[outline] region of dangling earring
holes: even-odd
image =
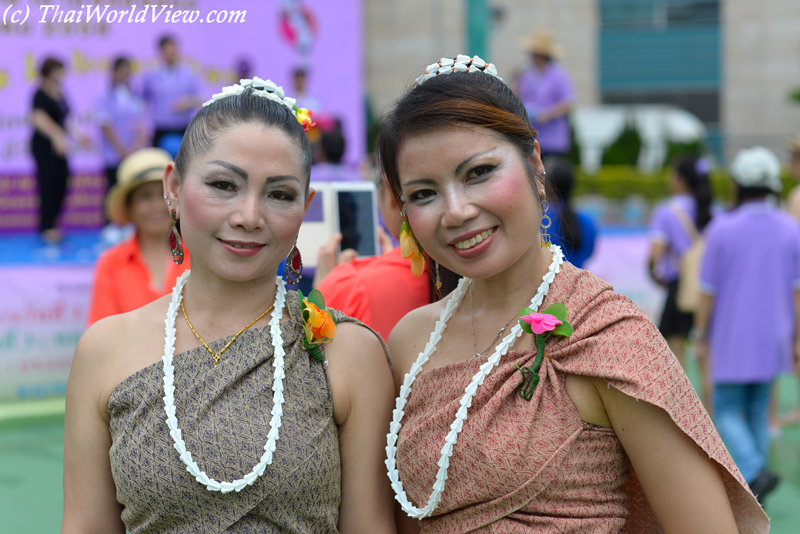
[[[442,284],[439,272],[439,266],[438,262],[435,262],[435,277],[436,281],[435,286],[437,290],[442,288]]]
[[[284,278],[291,284],[297,284],[302,278],[303,265],[300,252],[296,245],[296,240],[286,260],[284,267]]]
[[[176,216],[176,212],[174,209],[170,211],[173,223],[173,225],[168,236],[168,240],[173,260],[178,265],[182,264],[184,260],[184,253],[181,236],[178,227],[178,220]]]
[[[411,259],[412,274],[419,277],[424,271],[425,262],[423,253],[409,225],[407,216],[406,205],[404,204],[401,211],[403,218],[400,235],[400,245],[402,258]]]
[[[548,231],[548,230],[552,223],[551,218],[547,214],[549,206],[546,200],[547,199],[543,199],[541,204],[542,208],[542,213],[543,215],[541,225],[541,238],[540,245],[543,247],[549,247],[552,245]]]

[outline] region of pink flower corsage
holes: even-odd
[[[533,334],[537,353],[534,363],[529,367],[518,367],[523,376],[523,381],[518,391],[520,396],[526,400],[531,401],[533,393],[540,380],[538,369],[545,355],[544,350],[547,339],[553,335],[568,337],[572,335],[574,329],[567,321],[567,309],[563,303],[555,303],[547,308],[543,313],[537,313],[527,307],[520,310],[519,323],[525,333]]]

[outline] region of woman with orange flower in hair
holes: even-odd
[[[288,255],[285,278],[296,282],[303,265],[295,244],[302,221],[315,193],[309,187],[311,151],[304,127],[310,126],[311,113],[300,109],[274,83],[254,78],[226,88],[205,105],[191,121],[175,162],[168,164],[164,177],[165,200],[173,220],[170,242],[176,263],[191,249],[192,268],[179,278],[172,293],[132,312],[105,318],[92,325],[81,338],[74,358],[66,399],[63,533],[112,532],[232,532],[355,533],[394,532],[390,486],[383,470],[383,441],[392,403],[390,366],[382,339],[357,321],[326,307],[322,294],[314,290],[308,297],[286,290],[284,280],[274,274]]]

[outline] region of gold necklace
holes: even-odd
[[[180,303],[182,311],[188,325],[197,338],[202,343],[212,356],[215,367],[219,364],[221,356],[237,338],[239,335],[255,323],[262,318],[274,308],[274,304],[268,309],[233,336],[231,340],[217,353],[212,350],[201,337],[194,328],[188,318],[183,302],[183,298],[181,298],[181,303]]]

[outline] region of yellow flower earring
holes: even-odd
[[[411,258],[411,263],[412,273],[417,276],[423,274],[424,270],[424,254],[412,231],[408,222],[406,207],[404,203],[402,210],[403,220],[400,233],[400,239],[401,255],[406,259]]]

